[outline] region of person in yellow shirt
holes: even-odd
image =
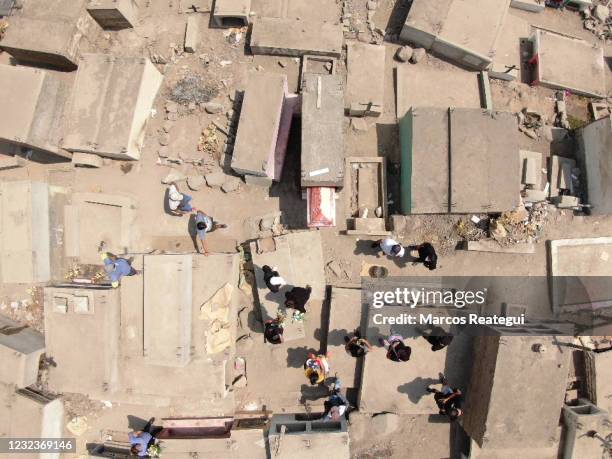
[[[329,373],[330,368],[327,357],[326,355],[309,353],[308,358],[304,364],[304,368],[305,374],[311,385],[315,385],[324,383]]]

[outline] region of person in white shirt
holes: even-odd
[[[403,257],[405,253],[405,250],[402,245],[393,239],[389,238],[385,238],[377,241],[372,244],[372,248],[380,248],[387,256],[396,257]]]
[[[196,211],[196,209],[192,207],[191,202],[192,198],[188,195],[180,192],[176,183],[172,182],[169,186],[168,191],[168,204],[170,212],[174,215],[181,216],[187,213]]]

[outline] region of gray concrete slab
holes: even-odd
[[[578,94],[590,97],[602,98],[606,96],[606,69],[603,48],[593,45],[587,41],[557,32],[536,28],[530,39],[533,44],[534,58],[538,61],[534,73],[534,80],[532,84],[537,84],[554,89],[566,89]]]
[[[442,25],[436,40],[431,47],[433,51],[451,60],[468,67],[482,70],[488,67],[496,53],[497,42],[509,8],[510,0],[493,1],[487,0],[454,0],[450,5],[447,16]]]
[[[478,241],[467,241],[466,246],[467,251],[489,252],[502,253],[508,253],[535,254],[535,245],[532,243],[522,243],[516,244],[506,247],[501,245],[496,241],[492,239],[486,239]]]
[[[343,37],[342,27],[338,24],[315,21],[305,21],[294,19],[270,18],[258,18],[253,25],[250,44],[251,50],[254,54],[265,54],[295,56],[301,56],[306,54],[321,55],[336,57],[340,57],[342,51]]]
[[[177,366],[181,367],[187,365],[191,359],[192,299],[192,255],[145,255],[144,260],[144,339],[143,354],[148,362],[155,365],[172,366]]]
[[[403,131],[400,138],[402,151],[402,167],[406,167],[410,171],[409,176],[410,197],[402,195],[402,200],[406,199],[410,201],[410,213],[418,214],[425,213],[446,213],[449,209],[449,160],[448,109],[420,108],[411,108],[406,116],[406,120],[401,122],[408,125],[405,138]],[[407,178],[402,174],[403,180]]]
[[[521,180],[524,185],[527,179],[526,175],[527,173],[526,169],[536,168],[534,172],[528,175],[535,177],[535,183],[531,186],[535,190],[541,190],[544,188],[543,181],[544,176],[541,169],[545,169],[544,157],[542,153],[525,150],[519,150],[519,157],[521,172]],[[529,167],[526,165],[530,163]]]
[[[232,157],[231,166],[236,173],[274,178],[274,155],[278,139],[282,108],[287,92],[287,79],[285,75],[266,73],[250,73],[241,110],[237,134]]]
[[[511,12],[506,16],[497,44],[495,54],[493,58],[493,62],[489,70],[490,74],[493,78],[498,78],[508,80],[514,80],[520,74],[521,68],[521,60],[520,49],[521,39],[527,39],[530,34],[530,26],[529,22]],[[516,66],[517,71],[508,71],[511,66]]]
[[[216,0],[214,6],[214,11],[212,17],[214,24],[218,27],[240,27],[247,26],[250,22],[251,0]]]
[[[588,293],[588,304],[596,305],[600,302],[609,300],[612,294],[611,287],[601,282],[601,278],[612,275],[612,270],[609,261],[612,256],[612,237],[607,237],[551,240],[548,246],[549,256],[549,282],[551,289],[551,299],[553,312],[557,313],[563,305],[582,304],[587,301],[584,293]],[[576,280],[564,279],[564,276],[577,276]]]
[[[0,315],[0,359],[3,363],[0,373],[0,383],[9,384],[19,387],[25,387],[36,383],[38,375],[39,362],[40,358],[45,351],[45,347],[44,336],[40,333],[29,327],[23,327],[18,323]]]
[[[71,156],[66,152],[62,151],[59,146],[63,131],[62,125],[64,109],[68,96],[68,88],[57,76],[48,71],[26,67],[6,65],[0,65],[0,100],[3,106],[12,107],[11,111],[5,111],[0,114],[0,139],[16,145],[39,149],[60,156]]]
[[[457,108],[450,111],[450,156],[451,160],[450,187],[451,196],[450,209],[451,213],[488,212],[501,212],[514,209],[519,203],[519,186],[520,182],[518,144],[515,116],[511,113],[463,109]]]
[[[355,42],[347,45],[347,81],[345,95],[345,108],[349,109],[358,116],[380,116],[383,110],[385,71],[385,55],[386,47]]]
[[[77,258],[80,263],[91,264],[101,264],[97,248],[101,241],[105,242],[107,250],[113,253],[123,253],[131,248],[136,205],[131,198],[124,196],[99,193],[72,193],[72,204],[64,206],[64,256]]]
[[[15,386],[0,383],[0,401],[4,410],[3,415],[0,419],[0,436],[5,438],[61,438],[64,431],[64,405],[60,398],[50,400],[43,397],[37,397],[35,393],[31,397],[26,393],[15,391]],[[50,459],[60,459],[60,452],[44,454]],[[36,454],[24,453],[19,456],[32,459],[40,456]]]
[[[66,70],[75,70],[78,65],[79,48],[82,40],[87,39],[93,39],[101,29],[85,9],[86,0],[51,0],[40,4],[36,2],[26,2],[22,10],[11,16],[11,26],[6,31],[0,47],[12,56],[21,61],[54,66]]]
[[[192,286],[190,292],[193,301],[189,305],[191,317],[191,360],[186,366],[169,367],[150,363],[142,354],[145,333],[144,328],[146,285],[144,276],[123,277],[121,287],[121,343],[122,349],[120,369],[122,385],[119,391],[113,395],[111,399],[126,403],[154,404],[158,406],[173,406],[186,414],[201,415],[203,410],[214,415],[228,414],[233,410],[233,397],[226,392],[226,386],[232,381],[234,348],[231,344],[235,340],[236,304],[233,294],[230,305],[219,305],[218,325],[229,332],[228,347],[218,352],[211,351],[223,346],[215,339],[219,336],[211,332],[217,328],[201,312],[200,307],[229,282],[233,289],[237,287],[239,270],[237,254],[212,254],[208,255],[184,255],[192,258]],[[143,257],[136,256],[133,266],[137,269],[142,269]],[[180,384],[180,392],[176,389]],[[170,257],[174,255],[159,255]]]
[[[1,279],[3,283],[23,283],[46,282],[51,279],[50,248],[49,206],[49,189],[47,183],[26,181],[0,182],[0,212],[1,218],[0,245],[1,249],[0,258]]]
[[[302,91],[301,183],[302,187],[320,186],[341,188],[344,183],[344,101],[342,77],[336,75],[325,75],[307,74],[304,79],[304,85]]]
[[[577,130],[578,144],[578,161],[582,171],[586,174],[587,202],[591,205],[590,212],[593,215],[612,214],[612,182],[609,178],[612,171],[612,156],[610,152],[612,148],[612,117],[608,116]]]
[[[510,0],[492,2],[487,0],[466,1],[462,0],[445,0],[431,3],[423,0],[416,0],[412,5],[400,35],[401,40],[408,43],[416,44],[463,66],[480,70],[486,69],[490,64],[495,52],[497,41],[509,7]]]
[[[286,310],[284,304],[286,291],[290,290],[293,286],[304,287],[309,284],[312,288],[310,302],[321,302],[325,297],[325,278],[320,234],[317,230],[292,233],[274,238],[276,250],[270,252],[258,253],[256,241],[251,243],[251,251],[257,285],[258,299],[263,320],[275,319],[279,312],[287,313],[288,317],[284,327],[284,337],[285,341],[303,338],[305,334],[305,326],[303,322],[295,322],[291,320],[292,309]],[[277,268],[279,273],[286,281],[288,285],[281,288],[277,294],[269,291],[264,282],[262,269],[264,265]]]
[[[465,430],[478,444],[484,450],[502,448],[543,448],[554,445],[557,440],[557,428],[564,400],[571,353],[565,348],[556,344],[556,340],[564,340],[563,337],[500,337],[476,337],[474,344],[474,361],[462,425]],[[536,344],[542,344],[546,347],[546,352],[533,352],[532,347]],[[534,423],[517,422],[517,419],[539,419]],[[511,399],[512,410],[508,411],[508,404]],[[515,384],[507,384],[511,379]]]
[[[443,72],[439,71],[436,67],[423,65],[418,67],[418,78],[415,74],[415,70],[409,66],[397,66],[396,110],[397,118],[401,119],[411,107],[450,107],[481,108],[479,83],[477,74],[450,67]]]
[[[68,151],[90,153],[120,159],[139,159],[144,139],[143,132],[151,113],[152,105],[164,77],[147,58],[113,57],[100,54],[85,54],[81,58],[67,113],[66,133],[62,145]]]
[[[108,397],[118,389],[119,383],[120,304],[119,289],[57,288],[47,287],[44,292],[46,355],[57,363],[57,367],[49,367],[49,390],[56,392],[70,392],[87,394],[91,397]],[[85,302],[88,309],[85,313],[78,307]],[[96,363],[92,364],[94,358]]]
[[[90,14],[102,28],[109,30],[116,30],[135,27],[138,16],[138,3],[134,0],[90,0],[87,4],[87,9]]]
[[[332,292],[327,339],[327,352],[331,353],[333,360],[333,373],[339,378],[342,383],[343,388],[353,388],[358,387],[357,373],[358,367],[358,360],[350,355],[345,349],[345,345],[344,336],[352,336],[352,331],[360,329],[363,314],[367,309],[362,306],[361,295],[361,289],[353,289],[332,287]]]

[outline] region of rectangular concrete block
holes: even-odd
[[[449,154],[448,109],[434,108],[412,108],[400,121],[401,171],[401,206],[403,215],[413,214],[446,213],[449,209]],[[432,181],[431,177],[437,178]]]
[[[510,7],[526,11],[537,13],[544,11],[545,5],[543,0],[511,0]]]
[[[0,334],[0,359],[3,363],[3,370],[0,374],[0,383],[14,385],[21,388],[35,384],[37,380],[40,358],[45,350],[45,342],[42,334],[31,328],[22,326],[17,322],[11,320],[4,316],[0,316],[0,327],[3,331]]]
[[[423,47],[429,50],[463,66],[479,70],[484,70],[489,66],[494,55],[497,42],[501,28],[508,10],[510,0],[497,1],[481,0],[466,1],[460,0],[444,0],[433,2],[426,0],[416,0],[412,4],[405,23],[400,34],[400,39],[405,42]]]
[[[307,74],[304,81],[304,86],[302,94],[302,120],[301,183],[302,187],[317,186],[342,188],[344,181],[344,95],[342,78],[337,75],[325,75]]]
[[[49,189],[47,183],[24,181],[4,182],[0,184],[0,223],[1,227],[0,236],[0,256],[1,278],[3,283],[22,283],[47,282],[51,279],[50,254],[49,198]]]
[[[516,121],[513,114],[504,112],[492,112],[457,108],[450,111],[450,128],[451,132],[450,153],[451,168],[450,181],[450,208],[452,213],[489,212],[501,212],[514,209],[519,203],[520,189],[520,173],[518,140],[516,134]]]
[[[383,110],[385,69],[385,47],[383,46],[360,43],[356,42],[347,45],[347,82],[345,94],[345,108],[350,109],[350,116],[380,116]]]
[[[569,90],[577,94],[589,97],[602,98],[606,96],[606,69],[603,48],[599,46],[594,46],[588,42],[565,34],[547,30],[536,28],[529,39],[533,45],[533,56],[531,61],[535,64],[533,85],[541,85],[552,89]]]
[[[70,392],[88,394],[91,398],[108,397],[118,389],[120,378],[120,338],[121,316],[120,289],[103,288],[89,289],[85,287],[60,288],[48,287],[44,289],[44,305],[46,356],[52,356],[58,367],[51,367],[49,371],[49,389],[55,392]],[[87,312],[83,313],[83,302],[87,300]],[[95,366],[90,360],[95,355]]]
[[[520,243],[509,246],[502,246],[497,241],[490,239],[483,239],[485,240],[473,241],[466,241],[466,250],[471,251],[500,253],[523,254],[535,254],[535,245],[532,243]]]
[[[19,61],[30,62],[52,66],[65,70],[75,70],[78,65],[79,48],[82,40],[94,40],[100,29],[85,8],[86,0],[49,0],[44,2],[26,2],[19,16],[11,17],[10,26],[6,31],[0,47]]]
[[[274,178],[275,162],[275,154],[278,141],[283,107],[287,92],[287,79],[285,75],[266,73],[252,73],[249,77],[240,114],[240,118],[232,157],[231,166],[234,171],[240,174]]]
[[[519,150],[519,156],[521,171],[521,183],[525,185],[530,185],[530,187],[536,190],[542,190],[542,183],[543,175],[542,173],[543,163],[542,159],[543,157],[542,153],[525,150]]]
[[[243,27],[249,25],[250,21],[251,0],[215,0],[214,10],[212,18],[213,23],[218,27]]]
[[[84,54],[81,59],[67,112],[66,134],[61,147],[73,152],[89,153],[119,159],[139,159],[144,139],[143,133],[147,122],[150,117],[152,105],[164,77],[147,58],[118,57],[100,54]]]
[[[109,30],[117,30],[134,27],[138,16],[138,5],[136,0],[89,0],[87,7],[89,13],[102,28]]]
[[[144,343],[143,350],[145,359],[148,363],[156,365],[182,367],[188,364],[191,358],[192,290],[192,255],[148,255],[144,257]]]
[[[296,19],[274,18],[261,18],[257,19],[254,23],[251,35],[250,47],[253,54],[263,54],[293,56],[297,57],[307,54],[330,56],[338,58],[342,54],[343,36],[341,25],[326,22],[310,21],[304,21]]]
[[[0,158],[0,170],[4,170],[16,168],[23,167],[27,164],[26,160],[20,157],[14,156],[6,156],[2,155]]]
[[[15,145],[39,149],[52,154],[64,157],[70,155],[59,147],[60,140],[63,132],[62,120],[66,102],[68,98],[68,89],[65,83],[54,74],[48,71],[21,66],[0,65],[0,104],[12,109],[0,112],[0,139]]]
[[[610,179],[612,172],[612,137],[612,117],[608,116],[577,130],[578,150],[582,172],[586,175],[587,196],[588,202],[591,206],[590,210],[591,214],[612,214],[612,183]]]
[[[73,153],[72,160],[72,164],[79,167],[86,167],[99,168],[103,166],[103,159],[99,156],[91,154],[85,153]]]
[[[544,190],[532,189],[528,189],[526,190],[525,191],[525,195],[523,198],[525,202],[534,202],[532,203],[546,201],[548,193]]]
[[[184,48],[185,52],[191,53],[195,53],[197,49],[197,45],[199,41],[200,33],[200,24],[201,18],[197,15],[191,15],[187,17],[187,22],[185,31]]]

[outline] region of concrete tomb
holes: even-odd
[[[62,146],[69,151],[88,153],[124,160],[139,160],[144,140],[145,130],[154,100],[164,77],[147,58],[116,57],[100,54],[84,54],[80,60],[75,83],[67,110],[68,117],[65,136]]]

